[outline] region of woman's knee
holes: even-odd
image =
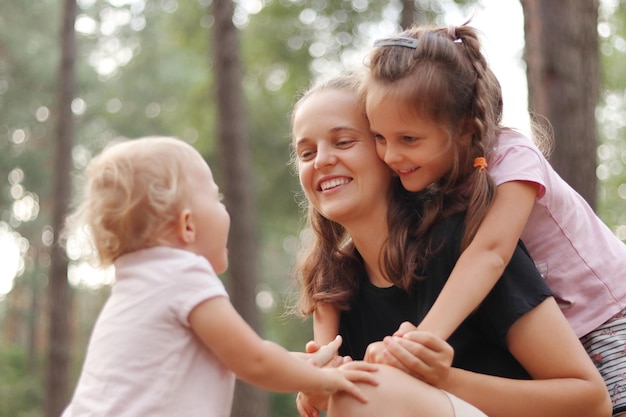
[[[386,415],[397,417],[454,417],[454,411],[451,403],[446,393],[423,382],[395,368],[381,364],[376,374],[378,385],[358,384],[368,399],[368,403],[362,403],[353,397],[344,393],[338,393],[331,397],[328,410],[328,417],[340,416],[345,417],[355,416],[364,417],[378,417]]]

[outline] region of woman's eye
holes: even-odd
[[[303,151],[299,152],[299,159],[303,160],[307,160],[313,157],[314,153],[313,151],[305,150],[307,151]]]

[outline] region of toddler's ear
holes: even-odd
[[[187,244],[195,242],[196,238],[196,229],[191,211],[188,209],[184,209],[180,214],[178,220],[176,228],[176,233],[183,243]]]

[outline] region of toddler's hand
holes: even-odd
[[[378,384],[373,373],[379,368],[375,365],[361,361],[354,361],[343,364],[337,368],[324,368],[321,370],[329,375],[329,383],[326,387],[321,387],[319,394],[330,395],[340,391],[345,392],[353,396],[363,403],[368,401],[362,392],[355,383],[359,382],[376,386]]]

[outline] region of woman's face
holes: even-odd
[[[383,215],[386,211],[387,197],[392,173],[376,153],[375,142],[363,109],[357,104],[355,92],[340,90],[324,90],[315,93],[298,104],[293,117],[293,138],[300,181],[303,190],[311,205],[325,217],[344,225],[348,222],[361,220]]]

